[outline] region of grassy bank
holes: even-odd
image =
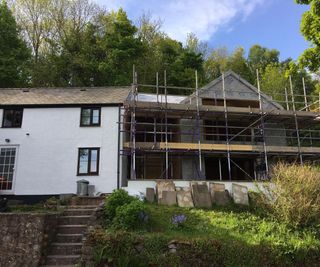
[[[113,266],[318,266],[320,258],[320,246],[319,233],[312,229],[293,229],[269,218],[260,216],[248,209],[235,206],[224,208],[215,207],[211,210],[191,209],[144,204],[149,220],[146,226],[137,230],[119,230],[117,225],[109,225],[106,230],[99,230],[92,234],[91,241],[94,245],[94,256],[97,267],[106,262],[113,262]],[[177,224],[173,223],[173,218],[183,214],[184,222]]]

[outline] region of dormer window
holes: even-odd
[[[101,116],[101,108],[99,107],[91,107],[87,108],[81,108],[81,113],[80,126],[85,127],[87,127],[100,126]]]
[[[5,128],[20,128],[22,124],[23,109],[21,108],[17,108],[13,109],[5,109],[3,110],[3,114],[2,127]]]

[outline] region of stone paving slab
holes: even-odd
[[[158,181],[156,185],[156,189],[157,193],[158,203],[160,203],[162,198],[163,198],[163,195],[162,195],[164,191],[175,191],[175,184],[171,181]]]
[[[154,188],[146,188],[146,198],[147,202],[152,203],[155,201],[155,192]]]
[[[189,187],[176,187],[176,191],[180,191],[191,192],[191,188]]]
[[[175,191],[162,191],[162,198],[159,199],[159,204],[165,205],[172,206],[177,204],[177,192]]]
[[[194,207],[194,205],[192,197],[191,190],[188,191],[180,190],[181,191],[177,191],[177,198],[178,206],[181,207]]]
[[[211,197],[212,203],[223,206],[227,205],[230,203],[230,199],[229,192],[225,189],[225,185],[221,183],[209,183],[209,189]]]
[[[240,185],[238,184],[232,183],[232,190],[234,203],[244,205],[249,205],[248,188],[245,186]]]
[[[195,207],[204,208],[211,208],[212,206],[211,199],[206,182],[205,184],[192,183],[191,185],[194,204]]]

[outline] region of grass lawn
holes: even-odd
[[[228,207],[215,207],[210,210],[183,208],[146,204],[149,216],[149,224],[145,229],[132,231],[117,230],[113,227],[106,230],[104,238],[97,238],[95,260],[98,266],[103,262],[117,259],[115,266],[319,266],[320,254],[320,243],[319,234],[313,229],[294,230],[285,225],[268,218],[260,216],[247,208],[232,205]],[[175,254],[165,254],[168,249],[168,243],[173,240],[184,245]],[[172,224],[173,215],[186,215],[186,222],[178,227]],[[144,249],[138,253],[136,247],[139,242]]]
[[[302,230],[295,230],[291,229],[285,225],[260,216],[253,213],[244,207],[230,206],[225,208],[219,207],[214,207],[213,210],[193,209],[184,208],[153,205],[147,204],[150,214],[150,233],[164,233],[174,238],[195,238],[208,237],[223,241],[238,240],[246,243],[249,245],[257,245],[262,243],[266,243],[276,247],[279,246],[291,246],[292,248],[299,249],[309,248],[313,246],[320,247],[320,241],[315,232],[310,229]],[[171,219],[173,215],[179,215],[182,214],[187,215],[186,223],[180,228],[176,228],[172,227]]]

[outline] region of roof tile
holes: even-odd
[[[93,87],[73,88],[75,87],[67,88],[19,88],[21,89],[13,88],[8,89],[6,88],[0,88],[0,105],[51,105],[96,104],[122,104],[128,96],[130,89],[129,85],[128,87]]]

